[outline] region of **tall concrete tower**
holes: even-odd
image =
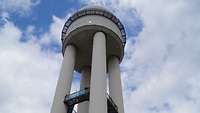
[[[99,6],[89,6],[81,9],[72,15],[67,21],[64,26],[62,33],[62,50],[64,57],[60,73],[59,79],[57,83],[56,91],[51,111],[51,113],[72,113],[73,111],[74,105],[78,104],[78,113],[124,113],[122,90],[120,74],[120,69],[119,65],[122,60],[124,53],[124,49],[126,38],[126,34],[123,26],[119,19],[109,11]],[[70,92],[74,70],[81,73],[80,91],[70,94]],[[107,81],[108,79],[109,93],[108,95],[107,91]]]

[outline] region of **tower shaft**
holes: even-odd
[[[52,107],[51,112],[52,113],[67,113],[67,108],[64,104],[63,102],[64,100],[64,96],[65,98],[66,94],[70,94],[71,86],[73,75],[75,62],[76,50],[74,46],[72,45],[68,45],[66,48],[63,61],[62,64],[60,72],[60,75],[57,83],[56,92],[54,98]]]
[[[91,71],[92,70],[88,67],[84,67],[86,68],[83,68],[81,73],[82,73],[81,77],[80,90],[82,90],[86,88],[89,88],[90,86]],[[85,101],[83,102],[78,104],[78,113],[88,113],[89,111],[89,101]]]
[[[107,113],[107,107],[106,90],[107,87],[106,82],[107,84],[106,79],[106,41],[105,34],[101,32],[97,32],[94,36],[93,41],[92,62],[91,73],[91,77],[90,94],[90,100],[89,109],[89,113]]]
[[[124,108],[123,101],[122,90],[121,79],[120,72],[119,59],[115,56],[111,57],[108,61],[108,66],[109,82],[109,93],[112,98],[118,107],[118,112],[120,113],[124,113]]]

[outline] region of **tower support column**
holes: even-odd
[[[123,99],[122,92],[121,79],[120,72],[119,59],[117,57],[113,56],[109,59],[108,63],[108,67],[109,81],[109,94],[114,101],[118,107],[118,109],[119,113],[124,113]]]
[[[54,98],[52,107],[51,112],[52,113],[67,113],[67,109],[64,103],[64,99],[66,95],[66,94],[70,94],[71,87],[73,76],[73,74],[75,62],[76,51],[74,46],[72,45],[68,45],[66,48],[64,55],[64,58],[62,64],[59,78],[57,83],[56,92]]]
[[[90,90],[90,94],[89,113],[107,113],[107,106],[106,89],[106,39],[105,34],[101,32],[97,32],[94,36],[93,41],[92,61],[91,72],[91,77]]]
[[[85,88],[89,88],[90,86],[91,69],[88,67],[86,67],[82,69],[81,73],[82,73],[81,77],[80,90],[81,90]],[[83,102],[78,104],[78,111],[77,109],[78,112],[76,113],[88,113],[89,111],[89,101],[85,101]]]

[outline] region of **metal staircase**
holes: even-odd
[[[81,102],[85,101],[89,101],[90,89],[88,88],[86,88],[77,92],[75,92],[69,95],[66,95],[65,99],[64,100],[65,105],[68,107],[67,113],[75,113],[77,112],[73,111],[75,104],[81,103]],[[107,112],[110,113],[118,113],[118,109],[116,105],[110,96],[107,94]]]

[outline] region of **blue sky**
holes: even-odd
[[[20,29],[24,30],[28,27],[26,26],[33,25],[33,26],[38,29],[33,33],[37,36],[39,36],[36,38],[40,38],[40,34],[41,35],[49,30],[48,29],[49,25],[53,22],[52,15],[62,18],[65,18],[67,14],[71,13],[74,11],[79,9],[81,4],[77,1],[71,0],[68,1],[64,0],[58,1],[60,2],[55,1],[43,0],[44,1],[40,1],[40,3],[34,7],[29,12],[25,14],[21,14],[17,12],[11,12],[10,18],[9,19],[15,23],[15,25],[19,27]],[[51,42],[51,44],[49,45],[43,45],[42,48],[44,50],[47,48],[49,48],[56,52],[61,52],[61,44],[59,43]],[[24,42],[25,42],[30,39],[28,38],[25,36],[26,37],[22,37],[21,41]]]
[[[44,1],[40,1],[40,2],[37,6],[33,7],[29,14],[24,15],[20,15],[17,13],[13,13],[13,16],[12,14],[11,18],[20,28],[25,29],[27,25],[34,24],[37,28],[41,28],[44,33],[46,28],[47,30],[49,25],[52,21],[52,15],[54,15],[60,17],[65,17],[68,13],[78,9],[81,7],[79,2],[78,1],[70,0],[64,0],[56,1],[50,0],[52,1],[46,0],[42,0]]]
[[[49,113],[50,110],[62,60],[61,47],[61,43],[60,39],[62,27],[69,16],[74,12],[85,5],[96,4],[104,6],[120,18],[126,29],[127,34],[127,43],[125,49],[125,55],[121,67],[121,74],[123,89],[125,113],[200,113],[200,98],[199,94],[200,90],[200,86],[199,82],[200,78],[200,44],[200,31],[200,23],[197,21],[200,20],[199,7],[200,3],[199,0],[157,0],[153,1],[141,0],[64,0],[57,1],[49,0],[0,0],[0,113]],[[72,91],[79,90],[79,75],[75,72],[74,81],[72,87]]]

